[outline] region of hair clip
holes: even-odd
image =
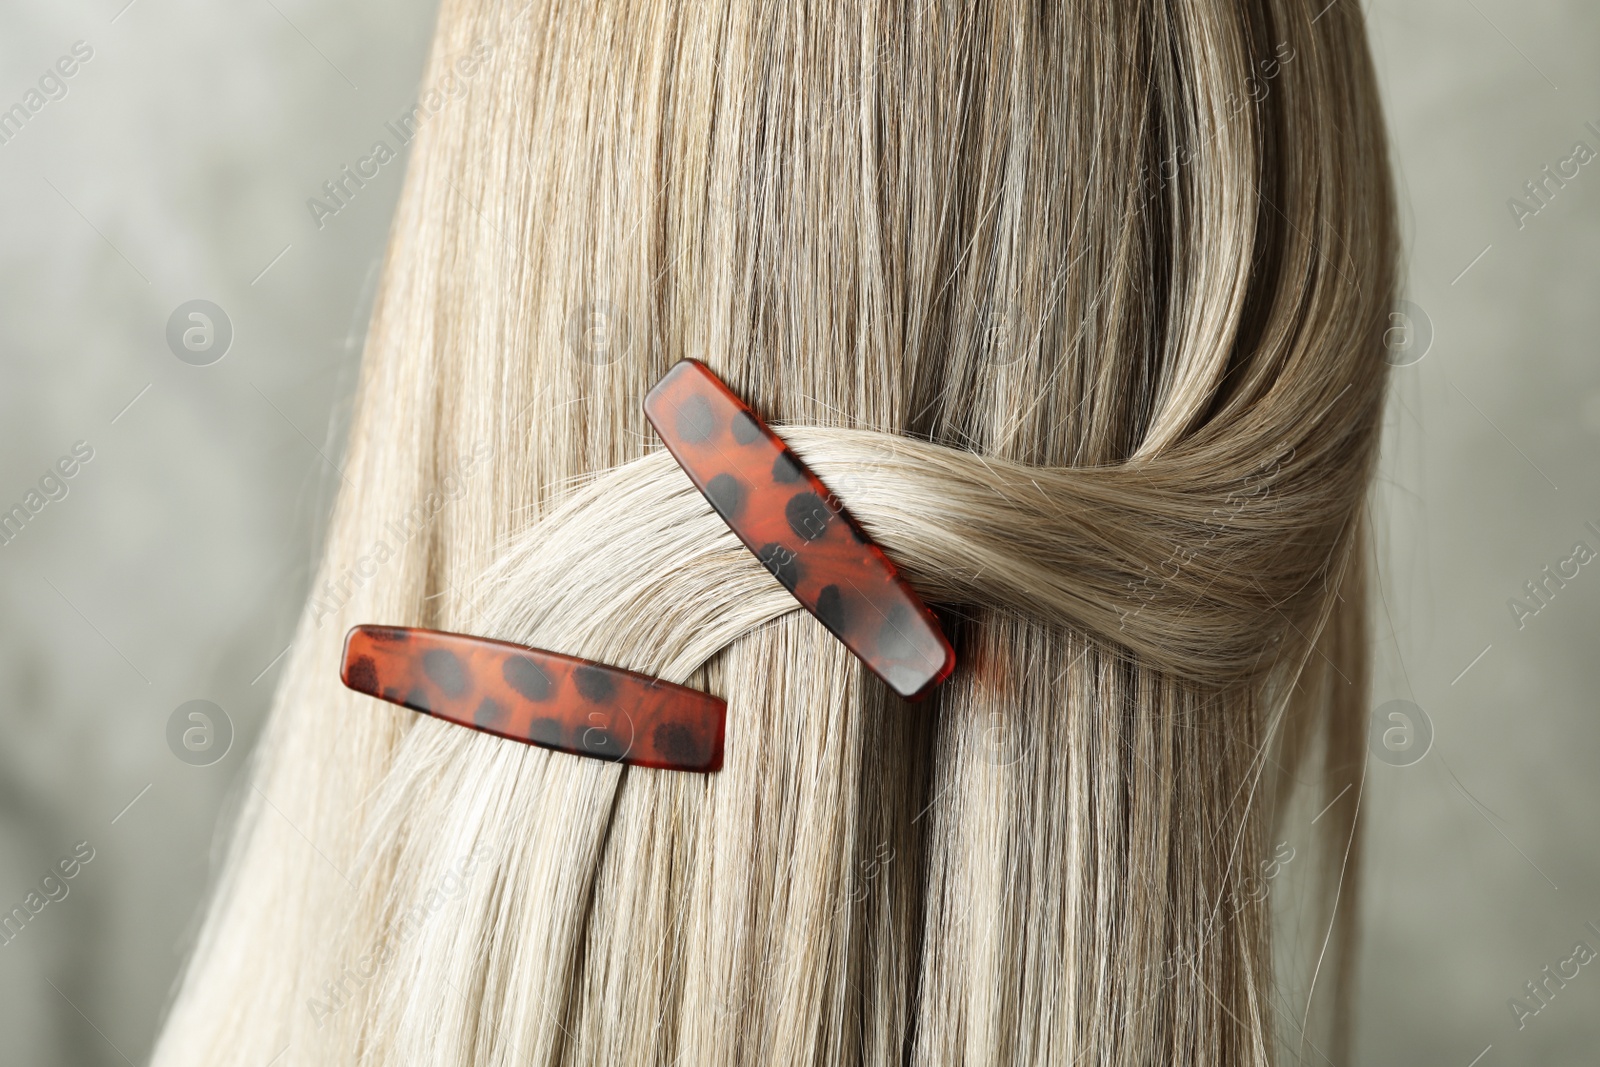
[[[672,455],[736,535],[786,588],[871,670],[906,700],[919,700],[952,673],[955,655],[932,613],[830,491],[767,426],[705,364],[686,358],[669,370],[645,398],[645,413]]]
[[[348,688],[467,727],[512,740],[607,761],[668,770],[715,772],[722,765],[726,702],[703,691],[571,656],[480,637],[424,629],[360,625],[350,630],[346,638],[341,679]]]

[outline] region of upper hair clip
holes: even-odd
[[[829,490],[767,426],[705,364],[686,358],[669,370],[645,398],[645,413],[672,455],[736,535],[786,588],[870,669],[904,699],[919,700],[953,672],[955,655],[932,613]]]
[[[722,765],[726,702],[702,691],[579,658],[480,637],[422,629],[363,625],[352,628],[346,638],[341,679],[350,689],[500,737],[583,756],[651,768],[700,772],[716,772]]]

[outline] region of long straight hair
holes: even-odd
[[[1364,516],[1386,386],[1382,335],[1395,286],[1395,228],[1382,124],[1358,6],[1279,0],[1072,0],[1063,4],[758,0],[442,0],[419,125],[367,342],[346,466],[325,552],[202,931],[154,1055],[158,1067],[289,1064],[1251,1064],[1339,1061],[1344,1054],[1367,680]],[[646,390],[680,357],[703,359],[784,434],[939,610],[959,652],[957,675],[924,704],[895,700],[738,543],[657,443],[640,410]],[[337,681],[342,634],[356,622],[428,626],[523,642],[699,685],[729,700],[726,767],[710,777],[628,768],[502,741],[346,692]]]

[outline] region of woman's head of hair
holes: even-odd
[[[308,609],[204,930],[157,1053],[157,1063],[291,1062],[569,1063],[1262,1062],[1340,1031],[1354,819],[1341,809],[1314,828],[1295,812],[1357,779],[1365,686],[1362,527],[1385,383],[1380,339],[1394,284],[1394,229],[1381,122],[1357,9],[1253,2],[806,4],[444,0],[429,72],[473,53],[482,67],[416,137],[365,356],[343,490]],[[658,376],[683,356],[706,361],[785,436],[939,610],[958,649],[958,673],[924,705],[899,703],[746,552],[652,437],[640,401]],[[361,622],[431,626],[534,644],[705,687],[729,700],[726,765],[714,777],[625,769],[479,735],[343,692],[336,671],[339,635]],[[1319,872],[1297,889],[1320,926],[1275,955],[1264,879],[1284,869],[1280,840]],[[340,581],[356,559],[382,556],[373,580]],[[452,869],[459,889],[427,907]]]

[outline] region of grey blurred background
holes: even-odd
[[[217,833],[275,686],[334,489],[357,360],[403,163],[388,165],[319,230],[305,203],[414,102],[434,11],[428,1],[108,0],[23,3],[0,1],[0,110],[23,103],[28,121],[0,127],[0,516],[20,505],[29,518],[0,533],[0,910],[44,904],[0,949],[0,1063],[89,1065],[143,1064],[201,903]],[[1585,163],[1576,143],[1600,153],[1600,10],[1590,1],[1378,0],[1367,9],[1388,106],[1407,229],[1409,300],[1394,322],[1394,387],[1374,524],[1382,572],[1373,707],[1384,706],[1362,805],[1368,818],[1358,1064],[1595,1064],[1600,1043],[1600,961],[1576,963],[1575,942],[1600,951],[1600,715],[1596,715],[1600,562],[1579,563],[1578,541],[1600,553],[1600,311],[1594,266],[1600,235],[1600,161]],[[1525,987],[1549,967],[1578,975],[1536,1001]]]

